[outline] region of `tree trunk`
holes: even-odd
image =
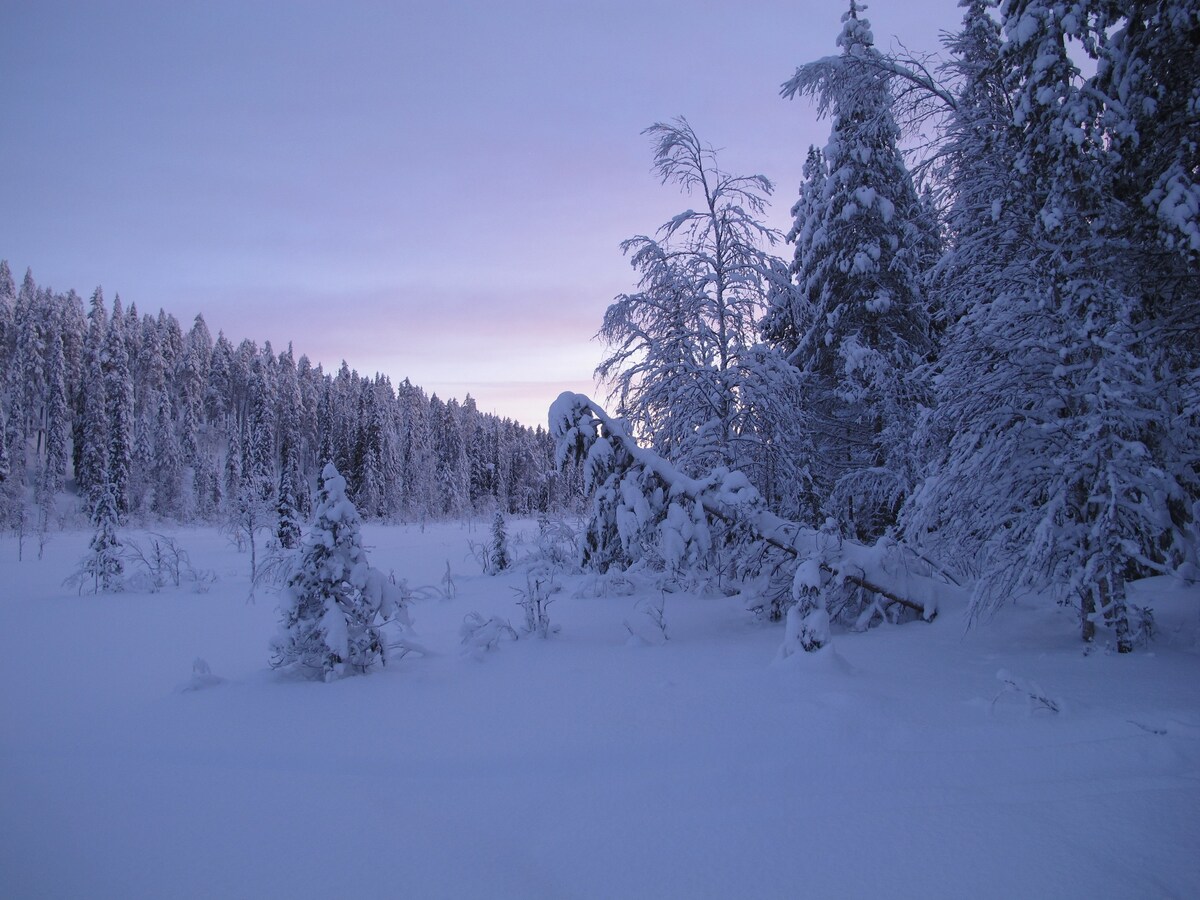
[[[1089,643],[1093,642],[1095,635],[1095,623],[1094,619],[1095,609],[1095,599],[1092,586],[1085,586],[1080,590],[1081,606],[1081,635],[1084,642]]]
[[[1113,627],[1116,634],[1118,653],[1129,653],[1134,649],[1127,611],[1125,584],[1123,576],[1117,572],[1101,580],[1099,586],[1105,621]]]

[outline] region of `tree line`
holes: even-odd
[[[0,264],[0,369],[5,375],[0,408],[0,522],[23,538],[37,535],[40,544],[60,524],[109,506],[118,521],[244,521],[248,516],[279,530],[283,546],[291,547],[309,513],[319,471],[329,461],[347,475],[347,492],[363,515],[373,519],[421,521],[495,511],[525,515],[569,505],[579,492],[577,473],[556,471],[548,433],[478,410],[473,399],[444,401],[406,380],[394,387],[385,375],[363,376],[344,363],[330,374],[304,356],[246,339],[236,346],[220,332],[214,340],[201,314],[186,333],[172,314],[142,315],[115,295],[110,310],[100,287],[86,305],[73,290],[62,294],[38,285],[29,271],[18,290],[6,260]]]

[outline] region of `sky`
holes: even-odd
[[[652,175],[647,125],[684,115],[729,172],[767,175],[777,186],[769,223],[786,231],[807,147],[829,137],[807,102],[781,100],[778,87],[801,63],[834,53],[843,3],[678,0],[498,2],[72,2],[0,0],[0,252],[19,281],[28,266],[39,285],[88,295],[98,285],[146,313],[166,309],[186,327],[202,312],[211,331],[294,349],[330,370],[345,360],[362,374],[410,380],[445,399],[471,394],[482,411],[543,425],[550,402],[564,389],[604,396],[591,379],[605,349],[594,337],[608,304],[637,281],[618,244],[631,235],[649,233],[691,203]],[[867,11],[878,45],[931,49],[960,16],[953,0],[879,0]]]

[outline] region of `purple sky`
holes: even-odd
[[[591,374],[604,348],[591,339],[612,296],[633,287],[635,274],[617,248],[622,238],[650,231],[689,203],[652,177],[645,126],[683,114],[734,173],[764,173],[778,185],[772,223],[786,230],[807,146],[829,136],[806,103],[781,101],[777,88],[801,62],[832,53],[844,4],[793,0],[467,3],[55,2],[6,3],[0,35],[0,251],[19,280],[28,265],[40,284],[87,295],[98,284],[144,311],[169,310],[185,324],[202,311],[212,332],[294,347],[316,362],[409,379],[444,398],[472,393],[482,410],[543,424],[548,403],[564,388],[592,392]],[[898,35],[909,47],[928,49],[959,17],[953,0],[892,0],[867,11],[881,47]]]

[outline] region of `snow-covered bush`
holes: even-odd
[[[527,574],[527,588],[523,591],[515,589],[519,596],[518,605],[522,607],[525,615],[525,632],[545,638],[559,630],[559,626],[551,626],[547,608],[555,600],[555,595],[561,591],[561,587],[554,578],[552,573],[542,567],[529,570]]]
[[[153,593],[169,585],[179,587],[186,583],[193,584],[197,591],[205,591],[210,583],[216,580],[215,573],[210,570],[197,570],[191,564],[189,554],[170,536],[152,533],[147,536],[148,544],[144,548],[140,542],[132,540],[126,542],[125,559],[138,569],[128,577],[129,587],[134,590],[142,590]]]
[[[665,617],[665,593],[660,593],[658,599],[644,597],[636,603],[632,615],[622,623],[630,635],[629,642],[647,645],[661,645],[669,639]]]
[[[396,617],[407,623],[407,614],[400,589],[382,573],[370,567],[361,543],[359,515],[346,494],[346,482],[331,462],[324,467],[313,524],[301,543],[294,570],[285,590],[280,633],[272,643],[272,666],[327,680],[347,674],[365,672],[378,663],[386,662],[386,646],[380,627]]]
[[[538,561],[551,567],[557,571],[578,571],[578,535],[576,529],[562,517],[552,518],[544,513],[539,515],[537,522],[538,526],[537,545],[536,553]]]
[[[518,640],[518,634],[508,621],[499,617],[491,617],[484,619],[478,612],[468,612],[460,628],[460,636],[465,653],[476,659],[482,659],[485,652],[495,648],[501,640]]]

